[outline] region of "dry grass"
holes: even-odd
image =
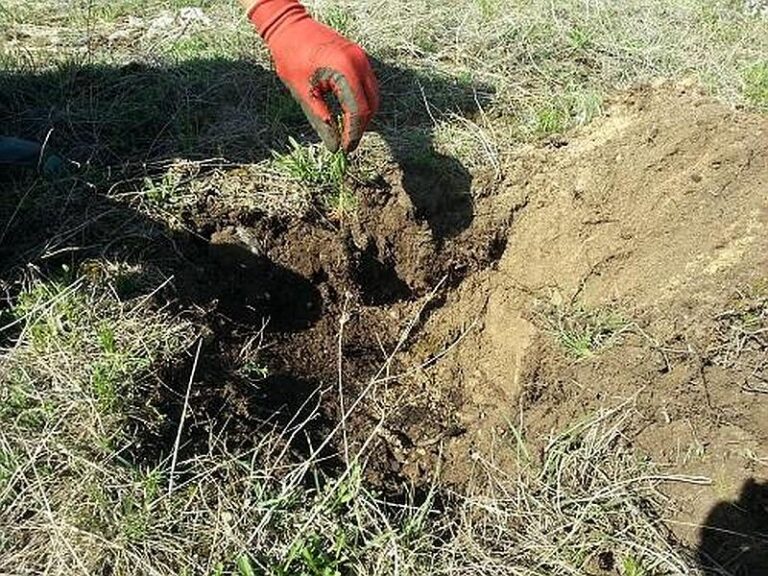
[[[141,400],[155,384],[150,369],[157,363],[172,358],[187,347],[195,334],[190,323],[156,308],[150,295],[123,302],[115,295],[121,283],[135,282],[143,271],[118,265],[102,271],[113,279],[93,286],[88,278],[63,271],[59,279],[41,278],[35,272],[27,279],[10,313],[4,316],[4,336],[16,329],[12,347],[4,352],[0,365],[3,385],[0,389],[0,414],[3,424],[0,436],[0,502],[4,510],[0,524],[0,571],[8,574],[29,573],[71,573],[93,573],[91,560],[106,540],[136,529],[137,489],[149,490],[155,472],[128,465],[122,452],[132,444],[126,425],[135,418],[153,418]]]
[[[620,343],[623,337],[636,326],[620,312],[610,307],[588,309],[577,303],[562,303],[558,305],[539,303],[536,316],[541,326],[555,338],[565,352],[577,360],[585,360],[593,357],[604,350]]]
[[[723,367],[737,371],[741,376],[743,389],[748,392],[768,394],[768,282],[764,281],[739,291],[734,297],[730,308],[717,316],[717,345],[707,352],[714,362]]]
[[[695,478],[666,478],[657,474],[651,465],[637,461],[622,433],[633,417],[631,408],[624,406],[597,415],[575,425],[551,439],[540,456],[531,452],[520,432],[513,430],[518,443],[505,449],[516,450],[519,468],[515,474],[501,469],[492,458],[477,455],[471,493],[460,497],[457,539],[443,552],[451,557],[452,573],[515,575],[553,575],[611,573],[626,575],[649,574],[698,574],[697,570],[687,554],[674,546],[668,532],[655,514],[667,504],[655,488],[664,481],[699,483],[706,480]]]
[[[20,404],[10,426],[0,430],[0,496],[7,512],[0,522],[0,570],[10,574],[88,574],[106,571],[115,574],[278,574],[282,575],[387,574],[431,574],[562,575],[617,568],[621,574],[698,575],[694,562],[676,546],[656,513],[664,504],[656,488],[662,481],[699,482],[697,478],[666,478],[635,458],[622,432],[634,414],[626,405],[581,422],[551,439],[539,457],[524,437],[524,428],[511,428],[513,444],[500,447],[517,454],[517,471],[499,468],[491,455],[477,455],[467,492],[449,492],[436,485],[419,504],[410,499],[395,504],[368,488],[362,480],[368,447],[376,432],[349,459],[341,475],[330,479],[322,473],[321,445],[307,458],[298,462],[287,449],[288,439],[302,433],[314,414],[293,421],[281,430],[255,430],[259,441],[248,452],[230,453],[216,433],[210,436],[207,449],[173,463],[164,460],[152,466],[129,465],[116,449],[119,421],[102,417],[109,408],[91,386],[67,380],[66,400],[47,391],[38,402],[47,404],[45,423],[29,428],[39,407],[34,403]],[[362,398],[391,377],[386,365],[348,406],[347,416],[353,413]],[[25,365],[25,339],[7,360]],[[71,430],[71,424],[86,425],[87,438]],[[45,316],[44,325],[57,325],[61,315]],[[58,369],[35,382],[57,381]],[[344,417],[332,433],[340,437],[346,422]],[[107,447],[99,444],[106,433],[110,437]],[[183,324],[178,335],[191,336]]]

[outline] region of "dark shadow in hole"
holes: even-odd
[[[702,568],[708,574],[727,576],[768,576],[768,482],[759,482],[751,478],[743,486],[737,502],[725,501],[719,503],[711,510],[700,531],[700,541],[698,551],[698,558]]]
[[[381,109],[375,123],[377,129],[387,142],[403,173],[402,185],[413,203],[417,217],[427,221],[437,241],[454,236],[469,227],[473,219],[473,209],[471,193],[472,177],[466,167],[457,159],[438,152],[435,145],[433,131],[437,120],[450,113],[471,117],[490,104],[493,96],[493,87],[464,78],[453,77],[436,70],[413,70],[391,65],[378,59],[372,59],[382,93]]]
[[[356,269],[356,281],[361,289],[361,298],[364,304],[376,306],[390,304],[409,298],[414,295],[408,285],[398,276],[394,266],[381,261],[375,244],[370,244],[365,250],[360,253],[359,260]]]
[[[295,377],[289,374],[278,373],[269,376],[256,385],[257,394],[251,397],[252,411],[257,414],[261,412],[266,417],[264,406],[272,406],[276,424],[283,427],[301,427],[301,432],[292,438],[291,447],[305,458],[313,454],[321,460],[323,470],[328,472],[341,468],[341,463],[334,449],[336,444],[332,441],[321,448],[334,427],[334,423],[328,414],[324,412],[321,386],[320,382]]]
[[[195,393],[189,398],[182,442],[177,456],[183,461],[208,452],[212,436],[220,439],[230,453],[236,454],[253,449],[269,434],[275,443],[279,437],[284,444],[273,448],[286,449],[291,455],[285,464],[314,457],[313,466],[332,477],[341,467],[334,441],[328,442],[322,449],[318,449],[327,438],[334,425],[326,410],[320,390],[320,382],[297,378],[289,374],[271,374],[265,378],[252,378],[239,366],[232,363],[226,344],[213,340],[205,343],[201,351],[199,367],[195,379]],[[129,436],[140,440],[123,451],[122,457],[136,465],[150,466],[170,457],[184,406],[186,388],[194,360],[190,358],[164,369],[160,377],[163,385],[153,388],[151,403],[163,419],[151,424],[143,420],[132,420],[129,424]]]
[[[178,284],[179,294],[193,304],[202,301],[217,303],[217,310],[239,325],[258,326],[267,318],[269,332],[280,333],[301,331],[313,325],[320,317],[323,304],[319,292],[311,280],[273,262],[261,255],[256,255],[240,244],[227,242],[223,243],[211,242],[196,239],[193,251],[198,253],[190,259],[193,264],[192,268],[177,273],[184,280]]]

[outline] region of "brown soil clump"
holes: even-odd
[[[471,468],[473,452],[504,451],[510,423],[522,427],[526,437],[545,441],[550,432],[563,429],[601,408],[627,402],[637,411],[633,442],[669,473],[708,477],[710,485],[675,484],[668,487],[678,509],[668,512],[674,527],[690,543],[698,537],[696,528],[721,499],[736,501],[746,481],[768,479],[768,397],[765,393],[768,358],[765,281],[768,276],[768,119],[737,112],[685,90],[633,92],[614,101],[606,118],[553,148],[534,148],[521,154],[501,189],[514,190],[527,206],[511,223],[505,252],[494,267],[470,276],[446,297],[445,304],[426,321],[421,340],[409,350],[415,359],[446,346],[471,323],[475,325],[454,350],[422,374],[418,386],[442,398],[461,398],[453,417],[466,433],[447,444],[445,473],[459,483]],[[612,310],[620,320],[614,345],[578,359],[558,342],[569,336],[567,319],[585,310]],[[433,432],[417,431],[414,443]]]

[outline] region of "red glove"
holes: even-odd
[[[363,50],[328,27],[313,20],[298,0],[258,0],[248,12],[248,16],[268,45],[274,60],[277,73],[300,104],[311,124],[331,152],[337,151],[340,145],[348,152],[355,149],[371,119],[378,109],[379,99],[377,82],[367,57]],[[343,133],[339,135],[339,128],[324,97],[329,93],[335,94],[343,111]]]

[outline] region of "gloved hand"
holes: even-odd
[[[275,63],[277,73],[299,103],[313,127],[330,151],[335,152],[341,147],[348,152],[355,149],[371,119],[377,111],[379,102],[378,85],[367,57],[362,49],[330,28],[313,20],[298,0],[257,0],[248,12],[248,16],[268,45]],[[324,97],[330,93],[334,93],[343,110],[343,128],[341,132]]]

